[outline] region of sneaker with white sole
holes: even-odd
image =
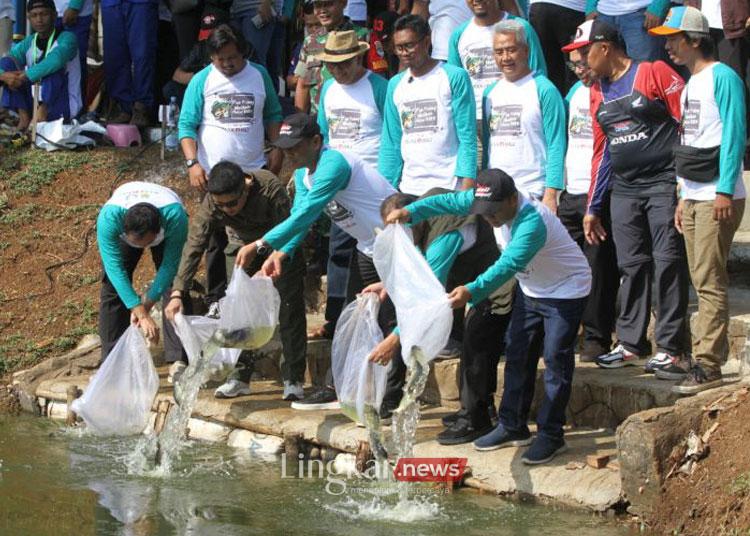
[[[620,344],[611,351],[596,358],[596,364],[600,367],[609,369],[620,368],[627,366],[634,366],[642,363],[642,357],[627,350]]]
[[[330,387],[326,387],[313,393],[301,400],[292,402],[291,407],[292,409],[305,411],[308,410],[329,410],[340,409],[340,404],[338,400],[337,395],[334,389]]]
[[[235,398],[235,397],[248,395],[251,393],[249,384],[234,378],[230,378],[223,384],[217,388],[213,396],[218,399],[224,399]]]
[[[183,374],[188,365],[182,361],[176,361],[172,363],[169,369],[168,376],[167,380],[170,385],[178,381]]]
[[[304,392],[302,383],[296,382],[284,381],[283,400],[288,401],[296,401],[300,400],[304,398]]]
[[[689,358],[690,357],[674,356],[667,354],[670,358],[670,361],[666,364],[655,370],[655,377],[661,380],[682,381],[687,375],[691,368],[691,362]]]
[[[657,370],[667,366],[672,362],[672,356],[665,352],[659,352],[650,358],[649,358],[644,367],[645,373],[655,373]]]

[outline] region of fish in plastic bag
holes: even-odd
[[[429,363],[447,344],[453,321],[453,313],[444,288],[432,271],[424,257],[414,245],[410,232],[402,224],[389,225],[375,239],[373,260],[377,271],[395,307],[400,334],[403,360],[408,367],[412,367],[414,361],[413,352],[420,351],[420,362]]]
[[[221,317],[214,338],[222,348],[237,348],[251,350],[260,348],[269,342],[272,338],[279,320],[280,296],[271,279],[263,276],[250,277],[243,269],[234,269],[225,297],[220,300]]]
[[[203,316],[187,316],[179,313],[174,318],[173,325],[187,355],[189,363],[193,364],[201,355],[207,342],[215,333],[219,325],[219,320]],[[217,381],[225,379],[235,367],[242,350],[237,348],[221,348],[216,352],[208,365],[211,370],[211,379]]]
[[[138,327],[131,325],[120,338],[84,391],[83,395],[72,403],[72,410],[82,417],[88,429],[98,435],[133,435],[142,433],[148,423],[153,402],[159,387],[159,378],[143,335]]]

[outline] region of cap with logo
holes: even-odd
[[[273,144],[276,147],[283,149],[288,149],[293,147],[303,140],[310,138],[320,134],[320,128],[315,117],[304,113],[296,113],[284,119],[280,128],[279,136]]]
[[[594,19],[585,22],[578,26],[573,40],[567,45],[561,48],[563,52],[568,53],[572,51],[592,44],[598,42],[609,42],[618,44],[624,47],[624,41],[621,35],[616,28],[605,22]]]
[[[225,24],[230,22],[230,17],[229,12],[223,9],[211,6],[207,6],[202,13],[200,24],[200,30],[198,34],[198,40],[203,41],[209,38],[214,29],[220,25]]]
[[[477,176],[477,183],[474,194],[474,200],[470,210],[471,214],[482,215],[491,215],[496,213],[502,202],[508,199],[517,192],[513,179],[506,173],[499,169],[487,169],[479,172]]]
[[[709,24],[705,16],[697,8],[681,6],[670,9],[664,22],[663,25],[650,29],[649,34],[659,36],[666,36],[676,34],[682,32],[691,32],[700,33],[708,35],[710,33]]]

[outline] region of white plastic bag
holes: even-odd
[[[220,301],[220,312],[221,316],[217,333],[217,340],[226,348],[256,349],[262,347],[270,341],[278,324],[280,304],[280,297],[271,279],[263,276],[250,277],[241,269],[235,269],[227,289],[225,297]]]
[[[200,354],[205,344],[218,328],[220,320],[203,316],[188,316],[178,313],[174,319],[173,325],[187,355],[189,362],[192,364]],[[221,376],[226,377],[236,365],[242,350],[234,348],[221,348],[214,356],[210,364],[211,374],[217,378]]]
[[[453,314],[444,288],[433,273],[424,257],[414,245],[410,233],[401,225],[389,225],[376,238],[374,248],[374,264],[389,295],[395,306],[401,341],[403,358],[406,365],[410,367],[412,363],[412,351],[418,347],[425,362],[432,360],[447,344],[453,321]]]
[[[386,388],[387,377],[389,368],[370,362],[368,358],[373,350],[384,338],[377,321],[380,304],[377,294],[369,293],[359,296],[343,310],[337,323],[332,344],[332,366],[336,390],[343,412],[352,419],[356,419],[363,423],[367,422],[367,411],[378,413]]]
[[[72,408],[74,412],[81,416],[89,429],[98,435],[129,435],[140,434],[148,424],[151,407],[159,386],[159,379],[144,337],[138,328],[131,325],[120,338],[79,399],[73,402]]]

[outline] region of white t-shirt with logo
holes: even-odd
[[[203,96],[203,116],[198,131],[198,159],[204,170],[208,171],[221,160],[229,160],[235,162],[245,171],[262,168],[266,163],[264,152],[264,140],[265,132],[263,118],[266,94],[263,77],[260,71],[248,63],[243,70],[230,78],[222,74],[218,69],[212,68],[205,81]]]
[[[540,198],[544,195],[547,146],[543,130],[542,113],[533,72],[516,82],[510,82],[503,78],[497,81],[496,85],[485,93],[483,116],[487,118],[488,131],[485,135],[488,140],[488,169],[501,169],[513,177],[517,189],[529,196]]]
[[[332,79],[326,82],[321,92],[318,116],[318,122],[321,126],[325,141],[331,148],[356,154],[372,167],[377,167],[383,121],[382,107],[387,89],[387,80],[369,72],[352,85],[342,85]]]
[[[723,78],[734,79],[736,76],[729,66],[716,62],[690,78],[683,91],[681,98],[683,134],[681,143],[692,147],[707,148],[721,146],[726,128],[722,121],[716,95],[717,91],[716,83]],[[688,180],[678,176],[678,181],[681,186],[680,194],[683,199],[702,201],[713,201],[716,196],[717,181],[705,183]],[[736,180],[733,198],[742,199],[747,197],[742,176],[742,165],[740,165],[739,172]],[[738,86],[739,94],[737,98],[742,99],[742,94]],[[741,136],[744,140],[744,129]],[[737,143],[736,139],[731,143]]]
[[[580,81],[571,88],[566,99],[568,103],[568,142],[565,163],[565,169],[566,191],[574,195],[587,194],[591,181],[591,164],[593,157],[593,143],[592,120],[590,113],[590,89]]]
[[[473,14],[464,0],[431,0],[429,7],[429,23],[432,30],[432,57],[441,60],[447,60],[449,47],[448,46],[452,32],[461,24],[472,18]]]
[[[482,97],[484,90],[502,75],[494,58],[493,47],[494,26],[478,26],[472,18],[461,35],[458,42],[458,51],[463,67],[467,70],[472,81],[477,109],[477,117],[481,118]]]

